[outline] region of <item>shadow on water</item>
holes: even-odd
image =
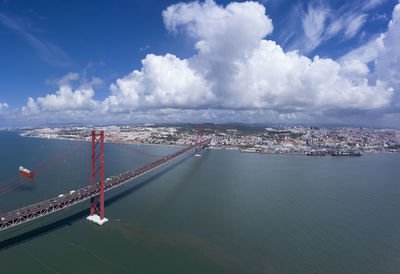
[[[32,184],[28,184],[30,185],[27,184],[31,182],[26,182],[28,183],[25,183],[17,187],[15,190],[21,192],[34,192],[32,191],[36,190],[36,186]]]
[[[72,225],[73,222],[75,222],[84,217],[88,214],[89,209],[85,209],[78,212],[72,215],[66,217],[59,220],[24,233],[5,240],[0,242],[0,250],[9,248],[15,245],[22,243],[39,236],[44,235],[53,231],[61,228],[68,225]],[[148,184],[162,176],[170,171],[174,168],[178,166],[187,159],[194,155],[190,153],[184,157],[166,168],[140,183],[135,185],[120,193],[105,200],[105,206],[110,205],[124,198],[134,192],[139,190]]]

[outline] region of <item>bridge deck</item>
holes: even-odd
[[[68,193],[61,197],[56,197],[40,202],[0,215],[0,231],[10,228],[59,211],[67,208],[99,195],[100,191],[99,182],[95,186],[88,186],[77,190],[71,194]],[[163,165],[181,155],[195,148],[198,145],[191,145],[191,146],[171,154],[165,156],[155,161],[138,168],[123,173],[113,177],[109,180],[105,181],[104,186],[104,192],[108,191],[128,182],[129,181]],[[207,140],[202,144],[207,145],[211,140]]]

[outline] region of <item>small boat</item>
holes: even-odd
[[[27,177],[31,178],[35,177],[35,176],[34,172],[31,171],[27,169],[22,166],[19,167],[19,172],[23,175],[27,176]]]

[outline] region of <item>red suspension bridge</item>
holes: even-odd
[[[152,162],[138,168],[130,170],[106,180],[104,180],[104,131],[98,132],[92,130],[91,155],[91,181],[89,186],[72,191],[68,193],[8,212],[0,214],[0,231],[34,220],[70,207],[90,199],[90,214],[86,219],[100,225],[108,221],[104,216],[104,193],[108,191],[124,184],[167,163],[180,156],[196,148],[196,156],[200,155],[200,150],[209,144],[212,139],[203,140],[201,128],[199,129],[196,143],[178,151],[160,158]],[[43,161],[33,168],[40,171],[36,173],[36,176],[44,172],[60,162],[60,155],[65,156],[72,154],[83,147],[84,143],[77,145],[73,143],[58,154],[51,157]],[[26,182],[27,179],[18,181],[19,177],[14,177],[0,187],[0,196],[7,194]],[[155,156],[154,154],[142,153],[148,156]]]

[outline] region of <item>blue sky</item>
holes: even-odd
[[[9,1],[3,0],[0,5],[0,126],[37,125],[75,123],[202,122],[307,123],[335,123],[398,127],[400,110],[399,89],[400,54],[396,46],[400,32],[396,9],[400,10],[399,2],[387,0],[323,1],[268,0],[255,2],[205,1]]]

